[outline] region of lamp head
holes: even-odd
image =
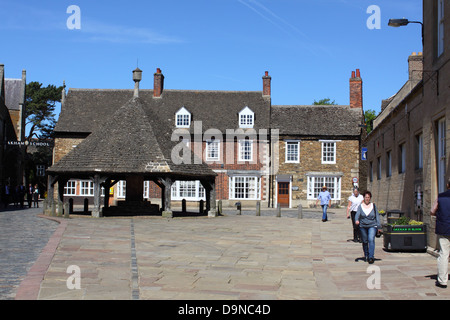
[[[394,27],[398,27],[407,25],[409,22],[409,20],[404,18],[402,19],[389,19],[388,26]]]

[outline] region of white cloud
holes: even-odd
[[[289,34],[293,31],[298,34],[305,38],[307,38],[306,34],[301,31],[296,27],[263,5],[259,2],[255,0],[237,0],[242,4],[246,6],[267,21],[283,31]]]
[[[82,21],[80,32],[87,35],[87,40],[94,41],[103,41],[113,43],[142,43],[153,44],[176,43],[180,43],[184,41],[176,37],[165,35],[151,29],[145,28],[124,26],[107,24],[93,21]]]
[[[2,7],[2,12],[0,14],[0,30],[32,31],[49,33],[52,32],[73,32],[81,37],[76,37],[76,41],[88,41],[118,43],[140,43],[153,44],[180,43],[185,41],[177,37],[164,34],[150,28],[121,25],[96,21],[95,18],[89,17],[81,7],[80,30],[71,30],[66,26],[67,19],[71,19],[71,14],[66,13],[66,10],[56,12],[54,9],[43,8],[37,4],[6,2]]]

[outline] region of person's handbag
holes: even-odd
[[[376,238],[380,238],[382,234],[382,232],[378,231],[377,232],[375,236]],[[375,203],[373,203],[375,212],[376,215],[378,211],[377,211]]]

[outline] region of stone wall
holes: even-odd
[[[336,140],[336,164],[322,164],[321,158],[322,152],[322,142],[318,140],[302,139],[300,142],[300,159],[299,163],[285,163],[285,150],[286,144],[284,140],[280,141],[279,146],[280,161],[279,166],[278,175],[292,175],[292,180],[291,187],[298,187],[298,190],[291,190],[291,207],[297,207],[300,203],[304,206],[309,206],[315,203],[315,200],[307,200],[308,173],[334,174],[341,176],[341,199],[333,202],[346,207],[348,198],[351,194],[353,185],[352,178],[356,177],[359,179],[359,140]],[[276,183],[276,177],[274,177],[274,187]]]
[[[53,157],[53,163],[57,162],[82,141],[85,139],[81,138],[55,138],[54,144]]]
[[[416,219],[421,219],[421,208],[416,208],[416,191],[423,190],[422,168],[418,162],[418,136],[424,133],[422,122],[423,111],[422,100],[422,89],[414,93],[402,104],[395,109],[388,118],[381,123],[369,136],[367,145],[368,149],[368,189],[372,192],[373,200],[379,208],[386,211],[393,210],[400,210],[410,217]],[[378,176],[378,159],[380,159],[382,173]],[[402,152],[406,153],[404,157],[404,167],[402,163]],[[389,153],[390,155],[390,173],[389,169]],[[422,142],[426,143],[424,135]]]

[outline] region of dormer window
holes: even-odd
[[[254,112],[247,106],[239,112],[239,127],[242,128],[253,128],[254,124]]]
[[[175,115],[175,124],[177,128],[189,128],[190,126],[191,118],[191,114],[184,106],[180,109],[179,109]]]

